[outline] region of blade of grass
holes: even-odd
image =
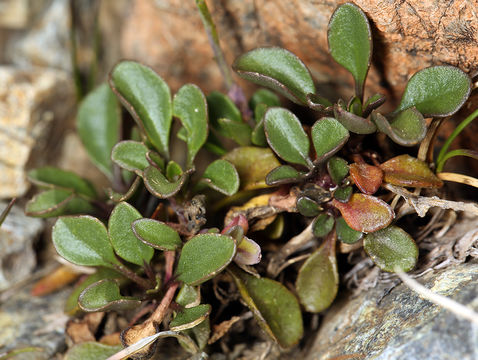
[[[478,160],[478,151],[469,150],[465,149],[457,149],[446,153],[441,160],[437,162],[436,172],[438,173],[442,172],[443,168],[447,161],[449,159],[456,156],[464,156],[472,158]]]

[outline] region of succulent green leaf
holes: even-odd
[[[327,165],[327,169],[330,176],[332,180],[335,184],[340,185],[349,172],[349,169],[347,161],[339,157],[333,157],[328,160]]]
[[[249,103],[250,108],[255,112],[258,105],[261,104],[265,105],[267,107],[276,107],[280,106],[280,101],[277,95],[270,91],[266,89],[260,89],[256,91],[255,91],[250,100]],[[257,123],[257,119],[256,117],[256,121]]]
[[[333,118],[329,117],[325,117],[315,122],[316,123],[312,126],[311,135],[314,147],[316,151],[318,161],[323,161],[333,155],[343,147],[350,137],[349,132],[340,122]]]
[[[302,196],[297,198],[296,207],[300,214],[307,217],[313,217],[318,215],[322,209],[320,207],[316,202],[309,198],[304,196]]]
[[[76,193],[92,198],[96,198],[97,194],[92,184],[88,180],[84,179],[72,172],[53,167],[44,167],[35,169],[28,172],[28,179],[33,183],[39,186],[49,188],[54,188],[56,187],[69,190]]]
[[[288,183],[298,182],[305,173],[299,171],[289,165],[282,165],[272,170],[272,171],[267,174],[266,179],[266,184],[271,186],[283,184]]]
[[[386,102],[386,98],[384,95],[380,94],[375,94],[368,98],[363,107],[362,117],[366,118],[367,117],[369,116],[371,112],[379,107]]]
[[[141,182],[141,178],[140,176],[136,176],[126,193],[119,193],[114,191],[113,189],[109,188],[106,190],[109,199],[116,203],[118,202],[125,201],[129,200],[135,193],[139,186]]]
[[[78,299],[78,302],[81,309],[87,312],[107,311],[114,310],[120,311],[135,308],[141,306],[141,301],[130,297],[124,297],[120,295],[120,291],[118,283],[114,280],[110,279],[104,279],[90,285],[83,290]]]
[[[383,270],[390,272],[394,272],[396,268],[406,272],[412,270],[415,265],[418,258],[418,248],[411,236],[399,227],[395,226],[390,226],[386,228],[366,235],[364,239],[364,248],[375,264]]]
[[[458,68],[451,66],[434,66],[419,71],[410,78],[400,103],[394,114],[409,108],[414,107],[425,117],[449,116],[456,112],[464,103],[469,97],[471,86],[471,80],[468,75]]]
[[[186,84],[179,89],[178,93],[174,96],[173,103],[173,115],[180,119],[184,129],[186,129],[186,140],[188,148],[188,163],[190,167],[197,153],[207,140],[208,134],[208,118],[206,98],[200,89],[196,85],[190,84]]]
[[[303,334],[303,325],[300,307],[296,298],[288,289],[279,282],[266,278],[257,278],[244,272],[234,267],[230,267],[235,282],[243,299],[252,312],[254,316],[263,330],[284,348],[289,348],[297,344]]]
[[[204,181],[212,188],[226,195],[230,196],[234,194],[238,191],[239,187],[240,181],[239,175],[235,167],[228,160],[218,159],[211,163],[206,169],[203,175]]]
[[[293,113],[286,109],[282,108],[269,108],[264,117],[266,138],[269,144],[276,154],[284,160],[291,163],[303,165],[310,168],[313,166],[309,157],[309,152],[310,144],[309,139],[302,126],[299,120]]]
[[[237,58],[233,64],[233,68],[241,77],[251,81],[262,86],[267,87],[279,92],[294,102],[300,104],[306,104],[307,100],[306,96],[310,93],[315,93],[315,86],[309,71],[300,59],[292,53],[284,49],[276,47],[270,48],[258,48],[244,54]]]
[[[131,61],[123,61],[116,65],[110,75],[110,85],[123,104],[135,119],[139,126],[143,128],[149,140],[162,156],[168,158],[169,152],[169,138],[172,120],[172,113],[171,96],[169,88],[162,78],[157,75],[152,69],[141,64]]]
[[[189,308],[185,308],[178,312],[174,318],[169,325],[170,330],[175,331],[183,331],[194,327],[204,321],[209,315],[211,311],[211,305],[207,304],[202,304],[197,306]]]
[[[412,146],[417,144],[423,140],[426,134],[427,128],[423,115],[413,107],[404,110],[398,113],[390,123],[387,118],[376,111],[372,111],[372,118],[379,130],[387,135],[395,142],[404,146]]]
[[[263,117],[268,107],[264,104],[259,104],[256,108],[255,112],[256,124],[251,134],[251,142],[255,145],[263,147],[267,147],[267,141],[264,129],[264,119]]]
[[[106,359],[123,349],[122,345],[117,345],[113,346],[100,343],[96,342],[84,342],[75,345],[69,349],[65,355],[64,360],[91,360]]]
[[[107,229],[98,219],[90,216],[83,215],[75,217],[62,217],[57,220],[52,231],[52,239],[55,247],[60,256],[77,265],[114,267],[114,265],[119,265],[108,237]]]
[[[377,166],[370,165],[365,163],[354,163],[349,166],[350,175],[354,182],[361,192],[370,195],[375,193],[380,187],[382,183],[383,177],[383,172],[381,168]]]
[[[236,252],[236,243],[232,237],[218,234],[201,234],[195,236],[188,241],[183,246],[176,271],[179,280],[189,285],[197,285],[206,281],[214,276],[224,269],[232,260]]]
[[[237,143],[242,146],[246,146],[251,144],[251,138],[252,130],[250,126],[246,123],[241,121],[241,122],[234,121],[226,118],[219,118],[217,131],[218,130],[220,134],[235,141]]]
[[[208,139],[204,146],[204,148],[208,150],[210,152],[218,156],[222,156],[227,153],[227,151],[218,138],[214,133],[210,131],[209,134]]]
[[[172,251],[182,247],[182,242],[179,235],[176,230],[164,223],[153,219],[140,219],[133,222],[132,227],[134,233],[137,238],[144,243],[156,249],[166,251]]]
[[[313,222],[312,229],[313,235],[319,238],[320,238],[324,237],[332,231],[335,222],[334,218],[330,215],[325,213],[322,213],[315,218]]]
[[[344,203],[348,202],[351,196],[352,196],[353,190],[352,186],[341,186],[334,191],[334,198],[340,202]]]
[[[86,213],[92,212],[94,209],[90,203],[84,199],[76,196],[70,191],[56,188],[56,189],[46,190],[35,195],[26,205],[25,212],[28,216],[37,217],[42,217],[46,218],[50,217],[54,217],[62,215],[68,215]]]
[[[359,7],[351,3],[346,3],[337,8],[330,19],[328,27],[328,38],[329,50],[335,61],[347,69],[353,76],[355,80],[357,97],[361,98],[365,81],[370,64],[372,51],[372,37],[369,23],[367,17]]]
[[[343,218],[352,229],[362,232],[374,232],[388,226],[394,218],[394,213],[392,208],[384,201],[370,195],[360,194],[355,193],[346,204],[335,199],[332,200],[332,205],[336,207],[341,213]]]
[[[201,295],[200,291],[200,287],[196,287],[185,284],[183,284],[180,289],[175,299],[176,303],[184,307],[189,308],[200,304]]]
[[[167,198],[172,196],[179,192],[185,181],[188,176],[187,172],[182,174],[180,178],[176,181],[171,182],[162,174],[160,170],[153,166],[148,166],[143,173],[144,183],[147,189],[155,196],[159,198]]]
[[[362,116],[362,103],[360,98],[356,96],[353,96],[349,101],[347,105],[347,110],[352,113],[358,116]]]
[[[146,157],[149,150],[143,143],[129,140],[120,142],[114,146],[111,155],[111,160],[119,166],[124,169],[135,172],[138,175],[142,175],[142,171],[150,165]]]
[[[149,263],[154,254],[154,249],[140,241],[135,235],[132,228],[132,223],[137,220],[142,218],[142,215],[132,206],[125,202],[120,202],[114,208],[110,216],[108,224],[108,231],[111,242],[116,253],[122,258],[137,265],[142,266],[146,263]]]
[[[341,217],[340,217],[336,219],[336,231],[338,239],[342,242],[348,244],[352,244],[358,241],[363,238],[363,233],[359,231],[357,231],[349,227],[345,220]]]
[[[166,178],[170,181],[175,181],[179,179],[183,173],[183,171],[180,165],[176,162],[172,160],[170,161],[169,161],[166,167]]]
[[[235,122],[239,123],[243,122],[241,112],[230,98],[222,93],[217,91],[212,91],[207,97],[207,102],[209,113],[209,120],[212,127],[216,130],[220,130],[218,124],[218,119],[225,118]]]
[[[354,114],[345,110],[339,105],[335,104],[334,107],[334,113],[335,117],[345,128],[354,133],[361,134],[369,134],[374,133],[377,129],[376,125],[368,119]]]
[[[158,168],[159,170],[164,171],[165,169],[165,162],[163,158],[156,152],[152,150],[149,150],[146,154],[146,158],[149,164]]]
[[[112,163],[110,157],[111,151],[113,147],[120,139],[120,131],[121,123],[120,110],[115,96],[107,84],[102,84],[87,95],[79,105],[76,123],[79,136],[90,158],[97,167],[111,179],[113,175]]]
[[[234,260],[237,264],[246,265],[254,265],[259,263],[262,257],[261,250],[260,246],[254,241],[248,237],[244,236],[237,247],[237,251]]]
[[[323,245],[318,248],[304,263],[301,267],[296,282],[296,289],[300,300],[306,311],[316,313],[324,310],[329,307],[335,298],[338,290],[338,284],[339,280],[337,268],[337,264],[335,254],[335,242],[325,241]]]
[[[438,188],[443,186],[443,182],[432,172],[425,162],[417,159],[406,154],[392,158],[380,165],[381,168],[384,172],[384,181],[391,184],[400,186],[411,187]]]
[[[314,94],[310,93],[312,94],[307,94],[307,106],[312,109],[316,111],[322,112],[333,105],[329,100],[317,94]]]
[[[234,165],[240,177],[240,185],[242,190],[250,190],[267,187],[265,180],[268,173],[281,165],[270,148],[249,147],[237,147],[230,152],[223,156],[223,159],[228,161]]]

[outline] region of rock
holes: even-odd
[[[0,73],[0,132],[0,194],[0,199],[20,196],[25,193],[29,185],[25,177],[26,168],[44,165],[49,161],[58,149],[56,147],[61,144],[61,135],[70,124],[70,120],[75,113],[74,108],[75,101],[73,85],[68,75],[60,70],[52,70],[41,68],[23,69],[7,66],[0,66]]]
[[[44,228],[44,222],[40,219],[28,217],[24,215],[23,209],[16,205],[14,205],[4,222],[0,228],[0,291],[4,290],[17,283],[28,278],[33,271],[36,265],[36,256],[33,248],[33,244]],[[0,210],[6,209],[7,203],[0,202]]]
[[[394,288],[387,294],[390,285],[383,284],[360,294],[357,298],[351,299],[344,294],[340,297],[343,299],[327,312],[314,344],[305,360],[317,360],[337,358],[350,358],[355,354],[359,358],[379,360],[440,360],[451,359],[472,360],[477,358],[478,350],[478,335],[475,325],[423,299],[402,284]],[[478,310],[478,302],[475,297],[478,292],[478,262],[474,261],[427,274],[417,280],[436,293],[449,297],[458,302]]]
[[[19,30],[23,30],[29,26],[30,22],[41,10],[47,2],[47,0],[0,0],[0,28]]]
[[[0,306],[0,346],[2,346],[2,352],[25,347],[40,347],[44,351],[31,353],[24,353],[15,358],[26,360],[44,360],[54,358],[54,354],[64,350],[65,346],[65,340],[64,329],[68,317],[63,314],[63,310],[64,302],[72,289],[66,289],[44,297],[34,297],[30,295],[30,288],[23,288],[21,291],[17,292]]]

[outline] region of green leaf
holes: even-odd
[[[268,108],[266,104],[259,104],[256,108],[255,112],[256,122],[257,122],[251,134],[251,142],[255,145],[263,147],[267,147],[267,141],[264,129],[264,119],[263,117]]]
[[[175,331],[183,331],[187,329],[191,329],[205,320],[209,315],[211,311],[211,305],[207,304],[202,304],[197,306],[189,308],[185,308],[178,312],[174,318],[169,325],[170,330]]]
[[[204,146],[205,149],[214,154],[218,156],[222,156],[227,153],[227,151],[218,138],[213,132],[209,132],[208,140]]]
[[[301,267],[296,282],[296,289],[300,300],[306,311],[317,313],[324,310],[330,306],[337,295],[339,278],[337,268],[337,263],[335,255],[335,240],[332,241],[328,240],[313,253],[304,263]]]
[[[135,235],[142,242],[156,249],[167,251],[176,250],[182,246],[182,242],[179,235],[176,230],[164,223],[153,219],[140,219],[133,222],[132,228]]]
[[[283,108],[269,108],[265,115],[265,131],[268,143],[274,151],[284,160],[291,163],[303,165],[312,168],[313,166],[309,157],[309,150],[310,146],[309,139],[300,122],[294,114],[288,110]]]
[[[91,266],[98,266],[113,267],[120,264],[114,254],[112,246],[109,240],[106,227],[96,218],[84,215],[75,217],[62,217],[57,220],[52,231],[52,240],[55,247],[60,256],[73,263],[78,265]]]
[[[96,342],[84,342],[75,345],[69,349],[65,355],[64,360],[91,360],[106,359],[123,349],[124,348],[120,345],[111,346]]]
[[[142,215],[132,206],[125,202],[120,202],[114,208],[110,216],[108,224],[108,231],[111,242],[116,253],[122,258],[130,262],[140,266],[150,262],[154,254],[154,250],[149,246],[140,241],[135,235],[132,228],[132,223],[136,220],[141,219]]]
[[[184,307],[189,308],[200,304],[201,295],[200,291],[200,287],[196,287],[185,284],[183,284],[180,289],[175,299],[176,303]]]
[[[319,215],[314,219],[312,227],[312,231],[314,235],[315,236],[319,238],[324,237],[332,231],[335,221],[333,217],[328,214],[324,213],[323,213]]]
[[[382,183],[383,177],[383,172],[380,167],[374,166],[364,163],[354,163],[349,166],[350,175],[354,182],[361,192],[370,195],[375,193],[380,187]]]
[[[330,19],[328,27],[328,38],[329,50],[335,61],[347,69],[353,75],[356,86],[356,95],[361,99],[365,81],[370,64],[372,51],[372,37],[369,23],[367,17],[359,7],[351,3],[346,3],[337,8]]]
[[[242,123],[242,116],[240,111],[230,98],[223,94],[217,91],[212,91],[207,97],[207,103],[209,111],[209,118],[211,125],[214,129],[218,129],[218,119],[225,118],[231,120],[238,123]]]
[[[203,175],[204,181],[212,188],[226,195],[230,196],[234,194],[238,191],[240,182],[239,175],[235,167],[229,161],[218,159],[211,163],[206,169]]]
[[[149,150],[143,143],[134,141],[122,141],[115,145],[112,151],[111,156],[111,160],[119,166],[124,169],[135,172],[136,174],[141,176],[144,169],[150,165],[146,157]]]
[[[346,177],[349,171],[349,169],[347,161],[339,157],[333,157],[328,160],[327,165],[327,169],[330,176],[332,180],[336,185],[340,185],[345,177]]]
[[[152,150],[149,150],[146,154],[146,158],[148,162],[151,166],[157,167],[159,170],[164,171],[165,169],[165,162],[163,158],[156,152]]]
[[[267,185],[271,186],[289,183],[298,182],[305,173],[297,171],[296,169],[291,166],[287,165],[281,165],[268,173],[265,180]]]
[[[265,180],[268,173],[279,166],[281,165],[270,148],[249,147],[238,147],[223,156],[223,159],[228,161],[234,165],[240,177],[240,185],[242,190],[250,190],[267,187]]]
[[[173,113],[181,122],[187,133],[186,140],[188,148],[188,157],[187,161],[190,167],[191,167],[195,157],[200,148],[205,144],[208,136],[208,118],[206,98],[200,89],[196,85],[190,84],[186,84],[179,89],[173,100]]]
[[[366,118],[358,116],[352,113],[345,110],[339,105],[335,104],[334,107],[334,116],[345,128],[354,133],[361,134],[369,134],[374,133],[377,129],[376,125],[373,122]]]
[[[170,161],[169,161],[166,167],[166,178],[170,181],[175,181],[179,179],[183,173],[183,171],[180,165],[176,162],[172,160]]]
[[[297,198],[296,206],[299,213],[304,216],[309,217],[313,217],[318,215],[322,209],[320,207],[316,202],[309,198],[304,196],[301,196]]]
[[[362,116],[362,103],[360,98],[356,96],[353,96],[349,101],[347,105],[347,110],[352,113],[358,116]]]
[[[258,89],[258,90],[254,92],[254,93],[250,99],[249,104],[250,108],[255,112],[258,105],[262,104],[266,106],[267,107],[275,107],[280,106],[280,101],[277,95],[270,91],[266,89]],[[256,117],[256,123],[258,119]]]
[[[233,140],[237,143],[242,146],[246,146],[251,144],[251,139],[252,129],[247,123],[243,122],[238,122],[225,118],[219,118],[218,121],[218,129],[220,133],[224,136]]]
[[[299,58],[292,53],[284,49],[275,47],[269,48],[257,48],[242,55],[235,60],[232,67],[240,76],[255,83],[272,89],[279,92],[294,102],[300,104],[307,104],[306,96],[310,93],[315,93],[315,86],[309,71]]]
[[[427,128],[425,120],[420,112],[413,107],[411,107],[398,113],[390,123],[387,118],[376,111],[372,111],[372,119],[380,131],[386,134],[395,142],[404,146],[412,146],[417,144],[423,140],[426,134]]]
[[[135,308],[141,306],[141,301],[130,297],[124,297],[120,295],[120,291],[118,283],[114,280],[110,279],[104,279],[90,285],[83,290],[78,299],[78,303],[81,309],[87,312],[109,311],[112,310],[121,311]]]
[[[114,145],[119,141],[120,137],[121,118],[120,111],[115,95],[110,89],[107,84],[102,84],[87,95],[79,105],[76,123],[78,134],[90,158],[97,167],[111,179],[113,176],[113,169],[110,157],[111,151]]]
[[[409,108],[414,107],[425,117],[449,116],[456,112],[464,103],[469,97],[471,86],[471,80],[468,75],[458,68],[451,66],[434,66],[422,70],[414,74],[408,83],[399,105],[394,114]]]
[[[317,161],[323,161],[333,155],[343,147],[348,140],[350,135],[347,129],[339,122],[335,118],[325,117],[315,122],[316,123],[312,126],[311,135],[313,143],[317,156]]]
[[[438,188],[443,186],[443,182],[432,172],[426,163],[422,161],[405,154],[393,158],[380,165],[381,168],[384,172],[384,181],[391,184],[400,186],[413,187]]]
[[[357,231],[349,227],[345,220],[341,217],[340,217],[336,219],[336,231],[338,239],[342,242],[348,244],[352,244],[358,241],[363,238],[363,233],[359,231]]]
[[[36,194],[26,205],[25,212],[27,216],[38,217],[54,217],[62,215],[68,215],[86,213],[92,212],[94,210],[91,204],[84,199],[76,196],[68,190],[58,189],[52,189]]]
[[[363,107],[364,111],[363,109],[362,115],[364,118],[368,117],[372,111],[376,109],[386,102],[386,98],[384,95],[380,94],[375,94],[368,98]]]
[[[281,347],[288,348],[296,345],[303,335],[303,326],[301,310],[297,300],[293,294],[284,286],[280,283],[267,278],[257,278],[244,272],[234,267],[230,267],[232,275],[243,299],[253,314],[262,329],[270,336],[279,343]]]
[[[152,166],[148,166],[143,173],[144,183],[147,189],[155,196],[159,198],[167,198],[172,196],[179,192],[185,181],[188,176],[187,172],[182,174],[180,178],[176,181],[171,182],[162,174],[160,170]]]
[[[157,149],[162,156],[168,158],[169,152],[169,138],[172,119],[172,110],[170,90],[167,84],[150,68],[132,61],[123,61],[116,65],[110,75],[110,85],[123,104],[129,111],[140,127],[142,127],[152,145]]]
[[[43,167],[32,170],[28,172],[28,179],[35,184],[42,187],[53,188],[57,187],[69,190],[78,194],[84,195],[91,198],[96,198],[97,196],[96,192],[93,186],[89,181],[84,179],[72,172],[52,167]]]
[[[388,226],[394,218],[394,213],[391,207],[384,201],[375,197],[368,195],[355,193],[346,204],[334,199],[332,201],[332,205],[336,207],[341,213],[344,219],[351,228],[357,231],[364,232],[374,232]]]
[[[124,194],[122,193],[115,192],[113,189],[109,188],[106,191],[109,199],[115,202],[127,201],[128,200],[134,195],[138,188],[141,182],[141,177],[136,175],[134,180],[131,184],[128,190]]]
[[[197,285],[210,279],[224,269],[232,260],[236,252],[236,244],[232,237],[218,234],[201,234],[195,236],[188,241],[183,246],[176,271],[179,280],[189,285]]]
[[[400,228],[396,226],[390,226],[386,228],[372,233],[365,236],[364,241],[364,248],[375,264],[383,270],[390,272],[394,272],[396,268],[406,272],[412,270],[415,265],[418,258],[418,249],[414,241],[410,235]]]
[[[352,196],[353,190],[352,186],[341,186],[334,191],[334,198],[340,202],[344,203],[348,202],[351,196]]]

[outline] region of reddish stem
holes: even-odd
[[[175,259],[175,251],[165,251],[165,272],[164,283],[166,284],[171,280],[173,272],[173,267]]]

